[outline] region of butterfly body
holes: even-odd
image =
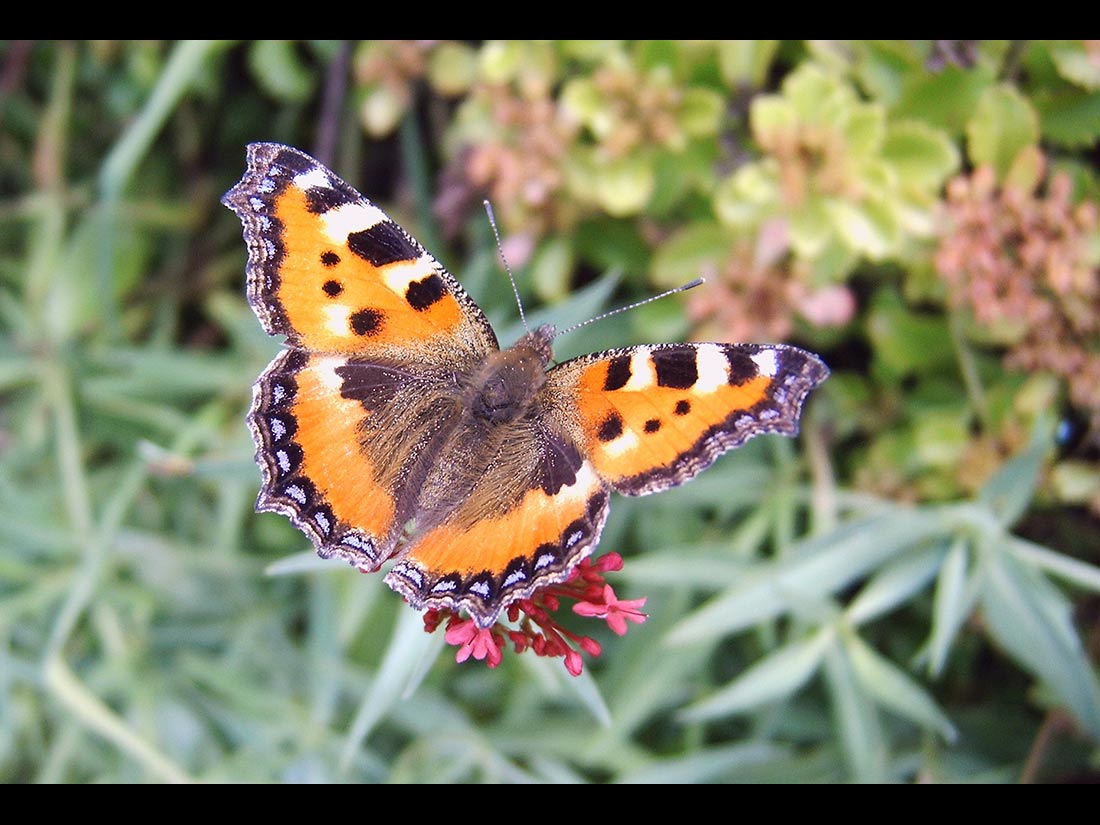
[[[629,495],[644,495],[686,482],[727,450],[762,432],[795,434],[804,397],[829,373],[817,356],[787,345],[665,344],[621,348],[552,364],[553,327],[540,326],[503,351],[486,317],[444,267],[369,201],[308,155],[278,144],[252,144],[245,176],[223,199],[241,218],[248,251],[248,298],[267,332],[286,337],[287,346],[256,381],[249,421],[264,479],[256,508],[284,513],[311,538],[321,556],[343,558],[368,573],[395,559],[385,581],[416,607],[466,611],[481,628],[493,625],[507,606],[567,577],[598,542],[613,490]]]

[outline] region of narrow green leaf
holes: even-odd
[[[790,749],[766,743],[746,743],[722,747],[704,748],[685,756],[658,760],[640,769],[627,772],[616,781],[621,784],[697,784],[718,781],[735,777],[745,768],[790,757]]]
[[[797,543],[779,562],[761,568],[731,590],[709,601],[678,624],[665,641],[673,645],[699,642],[737,631],[801,606],[818,605],[829,596],[905,549],[951,529],[949,525],[931,513],[900,509],[843,524],[835,530]]]
[[[853,666],[844,647],[838,644],[829,647],[824,663],[825,680],[831,694],[833,717],[840,732],[841,743],[853,780],[865,783],[880,783],[886,780],[886,747],[876,706],[857,680]]]
[[[1049,449],[1047,442],[1037,438],[1032,445],[1006,463],[986,482],[977,499],[992,510],[1000,524],[1007,528],[1012,526],[1025,512],[1034,495],[1042,462]]]
[[[1046,571],[1078,586],[1100,592],[1100,568],[1086,563],[1064,554],[1013,536],[1009,541],[1008,549],[1023,562]]]
[[[405,696],[414,688],[426,671],[426,665],[438,656],[444,645],[443,632],[428,634],[424,632],[423,620],[419,613],[411,610],[399,610],[397,623],[391,635],[389,646],[369,691],[365,694],[346,737],[341,758],[342,769],[347,769],[364,741],[379,721]]]
[[[927,692],[905,672],[868,645],[855,633],[845,635],[844,642],[856,676],[864,688],[881,704],[918,725],[935,731],[949,742],[955,741],[957,733],[951,722]]]
[[[940,542],[931,547],[922,548],[893,560],[882,567],[848,606],[845,612],[847,619],[852,625],[857,626],[885,614],[905,602],[913,595],[925,587],[936,575],[947,552],[945,543]]]
[[[1060,592],[1042,577],[1006,553],[993,557],[982,599],[982,604],[991,635],[1013,658],[1042,681],[1076,718],[1088,735],[1095,740],[1100,740],[1100,689],[1093,667],[1084,654],[1079,638],[1071,620],[1072,606]]]
[[[955,539],[939,571],[933,603],[933,617],[929,644],[930,650],[929,671],[934,677],[942,673],[952,644],[961,626],[971,612],[977,593],[977,587],[972,583],[968,583],[968,571],[969,551],[966,539],[960,536]]]
[[[762,704],[778,701],[792,694],[804,685],[817,670],[826,651],[834,642],[835,637],[831,628],[823,628],[808,638],[782,646],[755,664],[712,696],[691,706],[682,713],[683,720],[692,722],[708,720],[746,711]]]

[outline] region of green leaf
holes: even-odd
[[[986,90],[967,126],[968,155],[974,165],[986,164],[991,165],[999,177],[1007,172],[1013,160],[1020,151],[1037,143],[1039,138],[1038,116],[1029,101],[1015,87],[1000,85]]]
[[[857,635],[853,633],[844,636],[844,643],[856,677],[865,690],[876,699],[878,703],[920,726],[936,731],[948,742],[954,742],[957,732],[951,722],[927,692],[905,672],[868,645]]]
[[[730,255],[732,244],[731,232],[718,224],[705,221],[697,221],[688,224],[668,238],[659,248],[653,257],[650,272],[651,282],[661,287],[672,288],[700,276],[700,274],[718,272]]]
[[[782,95],[793,107],[798,121],[807,120],[813,123],[837,125],[845,120],[856,102],[853,90],[813,63],[803,63],[784,79],[782,86]]]
[[[893,560],[883,566],[861,590],[845,610],[846,617],[854,627],[879,617],[906,602],[909,598],[922,589],[935,577],[946,555],[946,547],[939,543],[931,547],[922,549]]]
[[[856,40],[851,44],[858,53],[856,71],[860,84],[876,101],[890,104],[898,98],[904,80],[914,74],[921,72],[921,60],[914,41],[896,40]]]
[[[999,522],[1006,528],[1010,527],[1023,515],[1034,496],[1043,461],[1050,449],[1046,439],[1035,440],[1028,448],[1004,464],[986,483],[979,494],[978,501],[991,509]]]
[[[740,630],[789,611],[819,605],[831,595],[905,549],[952,528],[929,513],[897,509],[889,512],[848,522],[827,533],[797,543],[780,560],[753,573],[735,587],[707,602],[674,627],[667,639],[668,644],[689,644],[711,639]]]
[[[823,628],[808,638],[786,644],[761,659],[713,695],[688,707],[682,714],[685,721],[692,722],[705,721],[747,711],[760,705],[778,701],[792,694],[805,685],[817,670],[827,649],[836,642],[831,628]]]
[[[845,648],[838,644],[830,647],[825,658],[825,680],[831,696],[834,722],[840,731],[841,744],[853,778],[863,783],[884,782],[886,774],[886,749],[876,705],[863,690]]]
[[[959,630],[971,612],[978,593],[977,581],[968,576],[969,549],[965,538],[956,537],[939,571],[933,603],[933,611],[929,649],[929,673],[937,677],[943,672],[951,646]]]
[[[882,150],[883,156],[897,169],[903,184],[911,188],[934,191],[939,189],[947,178],[958,169],[960,158],[955,145],[945,133],[920,122],[907,121],[890,125]]]
[[[375,137],[380,137],[390,134],[396,127],[406,111],[407,100],[397,94],[388,86],[380,85],[366,91],[359,103],[359,115],[364,127],[369,134]]]
[[[644,207],[652,195],[655,182],[655,174],[653,165],[649,158],[641,154],[635,154],[601,165],[596,169],[595,190],[597,199],[602,207],[613,216],[620,217],[637,213]]]
[[[905,78],[901,95],[891,113],[893,118],[922,122],[930,127],[944,130],[952,137],[960,137],[964,132],[966,124],[973,115],[982,96],[994,81],[994,74],[986,67],[980,65],[972,69],[964,69],[955,65],[950,65],[936,73],[912,73]]]
[[[714,196],[714,211],[722,223],[737,229],[750,228],[776,207],[780,194],[779,186],[774,169],[774,162],[765,161],[744,166],[717,186]]]
[[[790,749],[766,743],[749,742],[720,747],[704,747],[686,755],[656,760],[640,769],[629,771],[616,780],[621,784],[695,784],[719,781],[740,776],[745,768],[789,758]]]
[[[716,134],[720,126],[725,110],[725,99],[713,90],[700,87],[690,87],[683,92],[683,99],[676,117],[677,122],[689,137],[709,137]]]
[[[1080,587],[1100,592],[1100,568],[1053,550],[1016,537],[1011,537],[1007,548],[1020,560]]]
[[[385,717],[401,699],[413,693],[426,672],[427,667],[440,653],[445,645],[443,632],[430,634],[425,633],[422,617],[413,610],[401,610],[398,615],[398,623],[392,633],[385,656],[370,689],[363,697],[344,744],[342,762],[345,770],[378,722]]]
[[[791,248],[802,258],[812,260],[821,256],[831,240],[835,238],[826,199],[816,195],[808,198],[801,208],[791,213],[788,220]]]
[[[1080,39],[1074,41],[1066,41],[1052,47],[1050,51],[1051,57],[1060,75],[1071,82],[1088,90],[1100,90],[1100,56],[1095,49],[1095,44],[1091,52]]]
[[[892,251],[899,238],[899,228],[892,213],[871,203],[857,204],[847,200],[831,199],[825,205],[832,226],[850,249],[874,261],[883,259]]]
[[[564,236],[551,236],[540,245],[534,256],[529,269],[531,280],[539,297],[544,301],[551,302],[563,300],[569,295],[572,275],[575,267],[575,257],[571,240]]]
[[[262,39],[253,42],[248,55],[250,68],[256,80],[269,94],[286,102],[299,103],[307,101],[313,93],[314,85],[314,76],[300,58],[296,50],[295,41],[287,40],[270,40]]]
[[[885,112],[881,106],[866,104],[853,107],[842,127],[842,133],[846,141],[846,153],[849,158],[856,161],[877,156],[881,149],[886,132]]]
[[[1040,117],[1043,136],[1058,143],[1067,148],[1085,149],[1094,144],[1100,137],[1100,92],[1087,92],[1075,87],[1066,86],[1055,90],[1040,89],[1034,96],[1033,100]]]
[[[454,41],[444,41],[430,52],[428,67],[428,79],[433,88],[445,96],[456,96],[467,92],[476,79],[477,69],[477,58],[473,49],[468,45]]]
[[[924,373],[947,368],[955,362],[955,354],[947,322],[942,315],[917,314],[909,310],[895,293],[889,290],[879,290],[874,297],[867,323],[867,330],[873,345],[876,361],[895,374]]]
[[[766,151],[773,151],[782,143],[784,138],[793,135],[799,121],[799,115],[795,107],[787,100],[777,96],[755,96],[750,106],[750,125],[752,133],[758,144]]]
[[[992,558],[981,602],[990,634],[1003,649],[1027,670],[1040,679],[1069,711],[1093,740],[1100,740],[1100,689],[1093,666],[1086,657],[1072,620],[1072,606],[1062,594],[1041,576],[1026,567],[1010,555],[1001,553]]]
[[[779,44],[778,40],[718,40],[717,46],[720,70],[724,81],[730,86],[735,88],[744,86],[759,87],[763,85]]]

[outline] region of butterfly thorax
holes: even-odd
[[[545,383],[546,369],[551,357],[551,342],[555,332],[552,326],[544,325],[527,334],[510,348],[493,353],[472,377],[469,386],[469,409],[474,417],[491,424],[503,424],[514,421],[524,416]]]

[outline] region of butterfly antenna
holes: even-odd
[[[705,278],[697,278],[685,284],[631,304],[614,309],[569,327],[559,332],[559,336],[563,335],[595,322],[642,306],[677,293],[683,292],[699,286],[705,282]]]
[[[503,247],[491,203],[487,199],[483,201],[483,205],[487,213],[488,219],[495,237],[499,255],[503,265],[508,275],[511,284],[518,308],[520,318],[525,330],[530,332],[526,319],[525,313],[519,293],[517,284],[504,253]]]

